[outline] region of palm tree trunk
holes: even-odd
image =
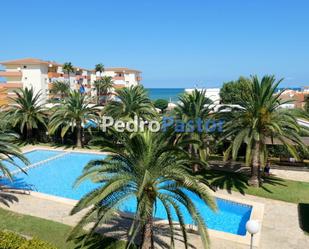
[[[255,140],[253,147],[253,154],[251,166],[251,176],[248,182],[248,183],[250,186],[259,187],[260,179],[260,159],[259,161],[260,155],[260,143],[256,141]]]
[[[191,144],[189,144],[189,146],[188,151],[191,157],[192,158],[196,159],[198,157],[196,148],[193,148],[195,147]],[[192,170],[193,172],[197,172],[199,169],[199,165],[195,163],[192,166]]]
[[[32,128],[31,127],[27,127],[27,139],[28,141],[32,140]]]
[[[79,121],[76,122],[77,135],[76,146],[78,147],[82,147],[81,139],[82,133],[82,131],[81,122]]]
[[[153,220],[152,213],[148,218],[145,225],[144,225],[143,229],[142,240],[141,249],[152,249],[154,248],[153,231]]]

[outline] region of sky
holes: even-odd
[[[241,74],[242,76],[273,74],[278,78],[284,78],[282,86],[304,86],[309,84],[309,0],[303,0],[111,0],[54,0],[50,1],[30,0],[1,0],[0,9],[0,61],[19,58],[30,57],[56,61],[60,63],[69,61],[77,66],[92,69],[96,63],[102,63],[107,67],[127,67],[141,70],[143,79],[142,84],[147,87],[160,88],[187,88],[195,86],[204,87],[219,87],[224,82],[237,79]]]

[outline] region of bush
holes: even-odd
[[[160,112],[163,113],[168,106],[168,101],[164,99],[158,99],[154,102],[154,106],[162,111]]]
[[[19,235],[12,232],[2,231],[0,231],[0,249],[58,249],[47,243],[40,240],[36,239],[27,240],[27,239]]]
[[[24,243],[26,240],[26,239],[14,233],[6,231],[0,231],[0,249],[19,249],[20,245]]]
[[[35,239],[31,239],[33,240],[29,240],[23,243],[19,248],[20,249],[56,249],[56,248],[49,244],[49,243],[41,241],[42,240]]]

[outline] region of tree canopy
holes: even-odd
[[[159,109],[160,109],[161,113],[163,113],[168,106],[168,101],[164,99],[158,99],[154,102],[154,106]]]
[[[250,79],[241,76],[238,80],[234,81],[225,82],[222,87],[220,91],[220,96],[222,105],[223,104],[240,104],[241,100],[245,98],[250,95]]]

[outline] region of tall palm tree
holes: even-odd
[[[91,120],[96,120],[97,118],[96,111],[95,107],[90,106],[88,100],[87,102],[86,96],[81,94],[77,91],[72,91],[66,100],[61,106],[57,106],[55,111],[51,116],[49,124],[49,133],[52,134],[61,126],[61,136],[64,137],[68,130],[71,128],[72,132],[76,127],[76,146],[81,147],[82,145],[82,125],[87,123]]]
[[[66,62],[63,64],[63,68],[64,72],[66,72],[68,76],[68,81],[70,86],[70,73],[74,73],[75,71],[73,66],[71,62]]]
[[[21,133],[24,133],[24,128],[26,128],[26,136],[28,140],[32,140],[32,133],[33,129],[37,129],[40,124],[46,126],[44,118],[46,117],[45,113],[45,109],[44,109],[42,104],[40,103],[41,93],[39,92],[35,94],[33,88],[27,88],[13,91],[18,96],[15,98],[11,98],[12,104],[6,116],[11,122],[14,127],[19,126]]]
[[[294,158],[299,158],[295,145],[299,145],[304,151],[306,149],[299,135],[300,128],[294,115],[280,108],[284,104],[288,102],[280,99],[282,93],[276,93],[276,89],[282,80],[276,81],[275,76],[264,76],[261,80],[256,76],[252,76],[250,85],[251,89],[251,95],[241,99],[240,108],[234,108],[232,112],[224,112],[223,115],[227,121],[224,127],[223,139],[233,139],[228,150],[231,152],[234,159],[236,158],[241,144],[246,144],[246,161],[251,167],[251,177],[249,181],[249,185],[257,186],[261,183],[260,176],[260,166],[265,163],[267,155],[267,149],[266,140],[272,141],[276,139],[284,145]]]
[[[96,89],[97,95],[97,104],[99,104],[100,100],[100,96],[104,95],[107,99],[107,96],[109,92],[113,87],[113,81],[111,76],[104,76],[98,80],[94,81],[94,85]],[[105,100],[105,104],[107,102],[106,98]]]
[[[196,89],[193,92],[184,94],[179,97],[179,101],[174,111],[175,111],[176,117],[186,123],[190,121],[196,121],[199,119],[204,121],[207,119],[211,118],[211,112],[213,111],[212,100],[206,97],[206,91],[204,90],[200,91]],[[206,162],[207,150],[207,140],[208,136],[206,131],[198,131],[197,122],[195,122],[194,125],[195,132],[188,132],[180,133],[181,139],[188,139],[200,141],[200,143],[189,143],[188,148],[189,154],[194,158],[198,158],[202,159]],[[198,171],[198,164],[193,164],[193,171]]]
[[[209,189],[204,182],[193,176],[187,169],[192,162],[186,153],[172,144],[165,133],[151,133],[146,131],[142,133],[127,134],[123,133],[115,133],[115,139],[118,143],[107,140],[101,140],[102,151],[110,154],[103,160],[90,161],[85,167],[83,173],[77,180],[76,185],[89,179],[96,183],[100,184],[98,188],[87,194],[78,202],[71,212],[72,215],[85,209],[89,210],[73,230],[70,239],[74,238],[87,224],[93,224],[92,228],[89,233],[90,236],[99,225],[109,222],[116,214],[120,205],[129,200],[135,199],[137,204],[132,224],[128,232],[130,239],[127,244],[128,248],[136,237],[141,234],[141,249],[154,249],[154,230],[153,232],[155,208],[158,203],[162,203],[168,219],[171,239],[171,248],[174,248],[174,228],[173,219],[177,217],[181,230],[184,243],[188,248],[187,235],[184,218],[181,207],[185,207],[197,226],[203,242],[204,248],[208,248],[208,236],[205,222],[189,195],[193,193],[197,194],[205,204],[215,209],[216,205],[209,193]]]
[[[70,91],[70,85],[66,82],[60,81],[56,81],[52,83],[51,93],[56,94],[60,94],[62,100],[66,97],[67,97]]]
[[[7,162],[17,167],[22,170],[20,166],[16,164],[13,157],[20,159],[23,163],[28,164],[29,162],[24,156],[18,146],[14,144],[18,137],[16,134],[7,132],[0,131],[0,171],[3,175],[12,179],[12,176],[5,162]]]
[[[100,72],[100,77],[101,75],[101,73],[104,72],[105,69],[103,64],[101,63],[97,64],[95,66],[95,72]]]
[[[144,120],[148,120],[152,118],[156,117],[157,114],[153,105],[151,101],[148,96],[147,92],[141,84],[136,86],[132,86],[128,88],[116,89],[116,95],[119,100],[114,100],[108,103],[103,111],[104,115],[110,116],[116,119],[122,118],[125,119],[132,119],[136,116]]]

